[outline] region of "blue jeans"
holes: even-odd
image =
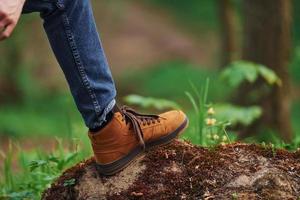
[[[83,117],[87,127],[93,129],[99,127],[105,120],[107,113],[112,110],[115,104],[116,89],[114,83],[100,39],[96,27],[90,2],[89,0],[26,0],[23,10],[23,13],[39,12],[44,22],[43,24],[53,51],[62,69],[67,80],[73,97],[79,110]],[[34,30],[32,34],[34,38]]]

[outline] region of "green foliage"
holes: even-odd
[[[63,185],[64,186],[66,187],[70,186],[75,185],[76,181],[73,177],[72,179],[66,180]]]
[[[221,77],[225,80],[226,80],[230,87],[236,88],[241,85],[244,81],[246,81],[250,83],[254,83],[258,78],[258,77],[262,77],[269,85],[273,85],[276,84],[281,85],[281,82],[279,78],[273,71],[266,67],[262,65],[246,61],[236,61],[232,63],[222,72],[222,73]]]
[[[236,89],[246,82],[252,84],[256,82],[260,78],[266,82],[266,87],[258,88],[256,92],[247,95],[252,99],[260,92],[265,92],[266,89],[271,87],[276,84],[281,86],[281,81],[274,71],[262,65],[251,62],[241,60],[239,61],[235,61],[228,65],[221,73],[221,77],[227,84],[229,86]],[[216,106],[219,119],[225,119],[230,121],[234,125],[239,125],[248,126],[252,124],[256,120],[260,118],[262,114],[262,109],[258,106],[255,105],[247,107],[243,107],[234,105],[226,104],[220,104]]]
[[[213,89],[208,90],[208,81],[204,82],[203,81],[199,82],[201,74],[193,73],[188,73],[192,80],[197,80],[198,82],[191,84],[190,80],[190,84],[193,91],[185,93],[193,108],[193,113],[189,113],[191,120],[192,127],[187,130],[186,137],[196,143],[202,145],[213,145],[221,142],[225,142],[224,139],[228,141],[235,138],[232,133],[227,134],[226,130],[225,130],[228,125],[239,125],[248,126],[260,117],[262,113],[261,107],[255,106],[244,107],[223,103],[219,103],[213,106],[216,112],[213,118],[210,118],[206,112],[211,105],[207,105],[207,98],[209,91],[220,91],[225,92],[230,90],[222,89],[228,87],[228,85],[218,82],[219,78],[213,76]],[[262,77],[269,84],[279,84],[279,80],[275,73],[263,66],[245,61],[238,61],[231,64],[222,74],[222,78],[230,82],[232,87],[237,87],[245,81],[252,83],[260,77]],[[169,91],[168,94],[181,91],[174,88],[165,89],[165,85],[173,87],[173,84],[167,84],[167,82],[174,82],[177,78],[181,84],[185,82],[180,80],[182,76],[183,66],[175,66],[171,68],[166,67],[159,68],[159,74],[157,68],[152,72],[144,72],[151,78],[147,80],[146,75],[139,76],[149,85],[149,89],[144,89],[151,92],[150,88],[158,88],[155,90]],[[150,97],[134,96],[136,95],[125,98],[125,101],[145,108],[149,107],[156,108],[165,107],[165,100]],[[213,125],[207,125],[207,120],[217,120]],[[199,90],[195,85],[202,85]],[[188,71],[185,67],[184,70]],[[195,78],[192,76],[196,75]]]
[[[191,83],[192,89],[194,94],[190,93],[191,92],[186,92],[186,94],[192,105],[196,116],[197,121],[195,125],[195,133],[197,134],[198,138],[198,140],[197,140],[200,145],[204,145],[204,141],[203,139],[204,135],[205,117],[207,103],[207,99],[209,84],[209,78],[208,80],[207,78],[206,83],[199,91],[193,83]]]
[[[251,62],[243,61],[235,61],[228,66],[221,74],[221,78],[227,82],[230,87],[234,88],[238,88],[243,82],[254,83],[260,77],[265,80],[266,84],[270,87],[275,84],[280,85],[281,82],[278,76],[271,70],[263,65],[257,64]],[[228,121],[232,125],[239,125],[248,126],[252,124],[256,120],[260,118],[262,114],[262,109],[258,106],[255,105],[247,107],[236,106],[234,105],[222,103],[214,106],[216,113],[216,121]],[[211,138],[218,140],[221,138],[217,135],[213,133],[208,135]],[[213,127],[211,131],[219,132],[221,131]],[[277,143],[277,146],[282,146],[282,144]],[[221,126],[222,122],[218,125]],[[226,133],[225,127],[224,129],[225,133]],[[223,123],[227,125],[227,123]],[[275,138],[278,139],[278,137]]]
[[[215,119],[215,112],[212,106],[208,104],[208,99],[209,79],[207,79],[205,84],[198,90],[196,86],[192,82],[191,85],[192,89],[192,93],[188,92],[185,92],[193,108],[195,120],[193,123],[194,129],[192,129],[194,137],[193,141],[203,146],[209,146],[227,142],[231,141],[226,131],[226,127],[230,125],[229,121],[223,120],[225,121],[219,121]]]
[[[298,134],[295,135],[295,137],[291,143],[286,143],[279,137],[278,133],[277,133],[272,130],[266,129],[261,132],[263,133],[255,136],[256,137],[251,137],[246,139],[245,142],[252,143],[267,143],[268,145],[268,147],[279,148],[287,149],[288,150],[293,151],[298,149],[300,144],[300,138]]]
[[[210,107],[207,112],[204,129],[205,134],[206,138],[203,138],[207,140],[205,143],[206,145],[213,146],[220,144],[222,144],[222,145],[228,142],[231,142],[231,140],[228,133],[227,134],[226,128],[231,125],[230,122],[226,121],[221,121],[216,119],[213,107]]]
[[[254,121],[260,117],[262,113],[262,109],[258,106],[243,107],[230,104],[215,104],[214,107],[216,111],[216,118],[221,121],[228,120],[233,126],[236,125],[240,124],[244,126],[248,126],[252,124],[253,120]]]
[[[86,135],[86,129],[82,124],[75,121],[69,119],[70,124],[68,126],[65,131],[67,137],[65,141],[61,139],[56,139],[57,143],[56,151],[46,152],[38,150],[38,148],[32,152],[25,149],[21,149],[18,145],[14,145],[10,144],[10,149],[6,154],[0,151],[0,156],[4,157],[3,173],[0,173],[0,199],[18,200],[29,199],[40,199],[41,192],[50,185],[56,177],[60,175],[62,171],[80,161],[84,159],[91,154],[91,149],[88,137]],[[65,183],[68,187],[73,184],[74,180],[70,180]],[[80,141],[80,150],[79,148],[78,141]],[[14,167],[18,165],[18,170]],[[27,134],[31,137],[33,135]],[[26,123],[26,118],[24,120]]]
[[[21,199],[19,200],[28,199],[40,199],[41,193],[45,188],[49,187],[52,182],[56,178],[60,175],[62,171],[81,160],[86,156],[84,153],[79,153],[77,145],[70,149],[65,149],[62,141],[58,141],[58,148],[55,152],[49,153],[42,152],[37,150],[31,154],[26,152],[26,155],[20,151],[17,154],[19,158],[19,166],[22,167],[20,172],[16,174],[12,171],[13,167],[12,162],[12,153],[10,152],[5,156],[4,161],[6,163],[4,167],[4,179],[2,180],[0,175],[0,199]],[[75,184],[76,179],[69,179],[64,184],[66,187]],[[32,161],[32,156],[34,158]]]
[[[11,169],[12,163],[13,153],[12,148],[12,144],[10,141],[9,146],[8,152],[5,156],[3,153],[4,159],[4,181],[6,184],[7,188],[12,189],[13,189],[14,183],[12,168]]]
[[[143,108],[154,108],[158,110],[163,110],[171,108],[174,109],[179,109],[180,107],[176,102],[164,99],[149,97],[144,97],[139,95],[135,95],[133,94],[125,97],[124,96],[124,101],[129,104],[131,105],[135,105],[139,106]]]

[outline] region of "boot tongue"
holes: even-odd
[[[121,109],[116,105],[115,104],[111,111],[114,113],[120,112],[121,114]]]

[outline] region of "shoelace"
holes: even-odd
[[[123,106],[120,108],[117,107],[117,110],[122,114],[123,118],[126,122],[127,124],[128,122],[132,125],[134,133],[135,133],[139,142],[141,146],[145,149],[144,135],[143,134],[140,124],[141,123],[144,125],[148,124],[149,125],[152,123],[160,122],[160,118],[158,115],[144,114],[138,113],[134,110],[131,108],[127,106]]]

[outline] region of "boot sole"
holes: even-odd
[[[109,176],[113,175],[127,167],[127,166],[135,160],[145,152],[143,148],[144,147],[138,146],[122,158],[112,163],[106,164],[99,164],[97,163],[96,167],[98,172],[102,175]],[[157,140],[146,143],[145,144],[146,148],[145,150],[147,151],[155,147],[165,145],[169,143],[179,136],[185,129],[188,125],[188,118],[186,117],[185,121],[174,131],[171,133]]]

